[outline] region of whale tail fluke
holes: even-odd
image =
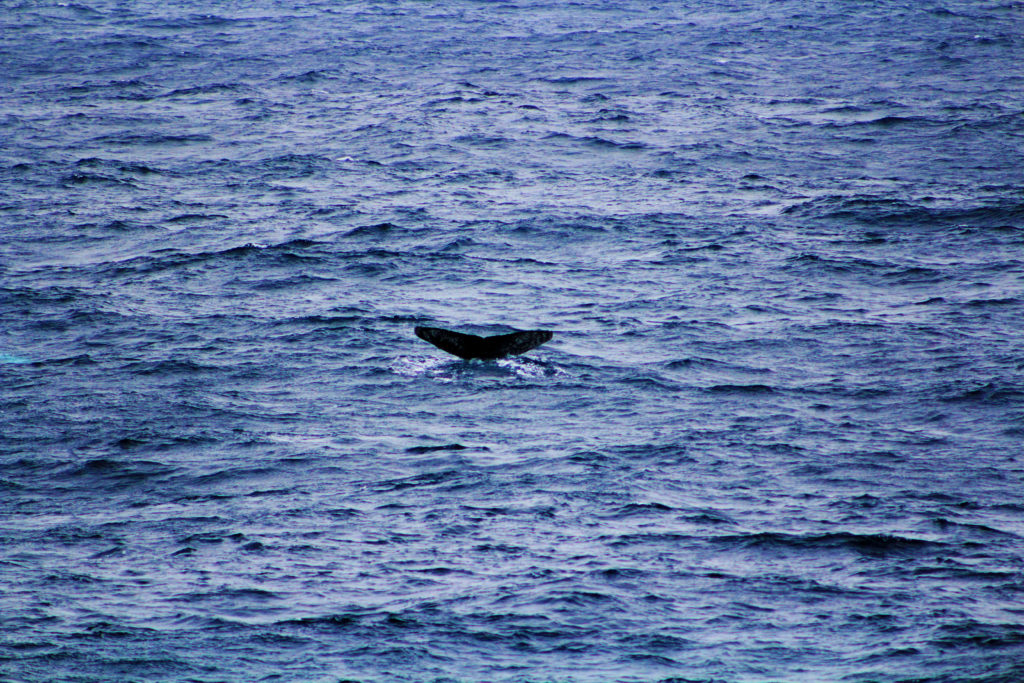
[[[484,337],[461,333],[441,328],[429,327],[416,327],[414,331],[418,337],[449,353],[464,359],[493,359],[525,353],[549,341],[553,336],[552,332],[544,330],[518,331],[507,334]]]

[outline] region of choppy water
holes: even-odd
[[[1024,6],[1018,2],[482,2],[5,3],[0,11],[0,676],[3,681],[928,681],[1024,681]],[[412,336],[417,323],[495,334],[513,327],[556,330],[553,342],[515,360],[458,362]]]

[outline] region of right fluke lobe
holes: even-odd
[[[552,339],[554,333],[544,330],[517,331],[507,334],[484,337],[433,327],[416,327],[414,331],[418,337],[449,353],[464,359],[493,359],[522,354],[539,346]]]

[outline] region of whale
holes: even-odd
[[[496,359],[525,353],[551,340],[554,332],[544,330],[532,330],[516,331],[506,334],[482,337],[477,335],[467,334],[441,328],[417,326],[414,330],[415,335],[442,350],[463,359]]]

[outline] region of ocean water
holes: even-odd
[[[88,0],[79,3],[3,2],[0,18],[0,681],[693,682],[1020,682],[1024,676],[1024,2],[1001,0],[648,1],[222,2]],[[514,329],[552,329],[555,339],[522,357],[462,362],[414,337],[416,324],[494,335]]]

